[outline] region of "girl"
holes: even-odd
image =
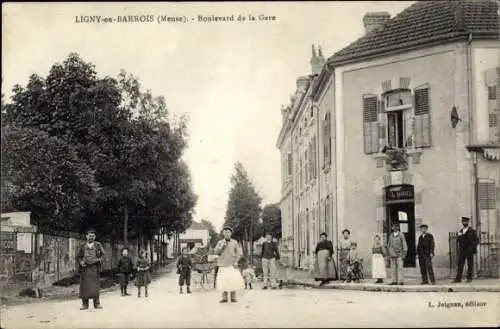
[[[256,278],[254,266],[250,265],[252,264],[247,264],[247,266],[242,272],[245,284],[245,289],[252,289],[252,284],[255,280]]]
[[[386,255],[386,250],[382,243],[380,235],[375,235],[373,244],[372,249],[372,278],[376,279],[375,283],[383,283],[383,281],[386,277],[386,271],[384,255]]]
[[[141,297],[141,287],[145,287],[145,297],[148,297],[148,286],[151,281],[150,274],[150,263],[147,257],[146,250],[141,250],[139,254],[139,258],[137,261],[137,270],[136,285],[138,288],[138,297]]]
[[[117,267],[118,277],[122,296],[130,296],[127,291],[128,282],[130,277],[133,270],[133,266],[132,261],[128,254],[128,248],[123,248],[121,252],[121,257],[118,262]]]

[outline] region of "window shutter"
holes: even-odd
[[[378,97],[375,95],[363,95],[363,125],[364,147],[364,152],[367,154],[378,153],[378,146],[379,142],[378,137]]]
[[[287,172],[288,176],[291,176],[292,174],[292,164],[293,166],[292,159],[292,155],[293,154],[289,153],[287,155]]]
[[[415,112],[414,125],[415,147],[431,147],[431,128],[430,105],[430,95],[429,88],[430,87],[426,86],[415,89],[414,94],[414,110]]]
[[[324,130],[323,135],[323,164],[326,168],[331,162],[331,125],[330,120],[331,122],[331,116],[330,112],[327,112],[325,116],[323,127]]]
[[[495,183],[491,181],[484,182],[479,182],[478,190],[479,208],[482,210],[492,210],[496,209],[496,190]]]

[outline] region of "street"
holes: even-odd
[[[301,289],[287,289],[271,291],[263,290],[258,286],[255,290],[240,292],[238,304],[219,304],[220,294],[216,291],[203,291],[195,288],[192,295],[179,295],[176,276],[168,275],[151,284],[149,298],[137,299],[135,287],[130,291],[134,294],[129,297],[121,297],[117,291],[102,295],[103,310],[80,311],[80,300],[52,301],[14,306],[1,310],[2,328],[112,328],[205,327],[410,327],[435,326],[491,326],[500,324],[498,312],[500,308],[499,295],[494,293],[396,293]],[[486,306],[466,307],[457,307],[453,305],[449,308],[437,307],[438,302],[447,303],[461,303],[465,306],[467,301],[485,302]],[[430,308],[429,301],[435,306]]]

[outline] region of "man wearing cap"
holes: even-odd
[[[466,217],[462,217],[462,222],[463,228],[459,230],[458,235],[458,268],[456,278],[452,281],[455,283],[461,282],[462,278],[462,274],[464,269],[465,263],[467,260],[467,282],[471,282],[473,275],[473,266],[474,256],[477,252],[477,247],[479,240],[477,233],[473,228],[469,227],[470,218]]]
[[[403,260],[406,256],[408,248],[404,235],[400,232],[398,224],[393,224],[393,233],[390,235],[387,248],[390,259],[391,266],[392,270],[392,281],[391,285],[403,285]]]
[[[435,282],[435,278],[433,270],[432,259],[434,255],[435,243],[433,235],[427,232],[429,226],[423,223],[421,226],[420,224],[421,234],[418,239],[417,248],[417,253],[421,274],[422,281],[421,284],[428,284],[430,278],[430,281],[434,286]]]
[[[82,300],[82,306],[81,310],[85,310],[89,308],[89,299],[93,299],[94,308],[98,309],[102,308],[99,297],[100,295],[100,269],[104,254],[104,249],[99,242],[95,241],[96,235],[93,229],[87,230],[86,239],[87,241],[80,246],[77,259],[78,259],[80,267],[80,297]]]
[[[236,240],[231,238],[232,232],[232,228],[226,225],[223,229],[223,239],[218,242],[215,248],[215,252],[218,256],[218,267],[219,267],[216,284],[218,290],[222,292],[222,298],[221,303],[228,303],[228,295],[229,293],[231,302],[236,302],[236,291],[244,288],[244,282],[241,274],[238,268],[238,263],[242,255],[242,249]]]

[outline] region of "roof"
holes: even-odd
[[[475,38],[498,40],[499,36],[498,2],[494,0],[457,0],[453,1],[419,1],[407,8],[390,20],[382,27],[358,39],[329,58],[328,63],[336,65],[385,55],[388,53],[404,51],[411,49],[427,47],[439,43],[444,43],[459,40],[467,40],[470,34]]]
[[[208,227],[207,227],[202,223],[194,221],[192,221],[192,223],[190,227],[187,229],[192,230],[208,230]]]

